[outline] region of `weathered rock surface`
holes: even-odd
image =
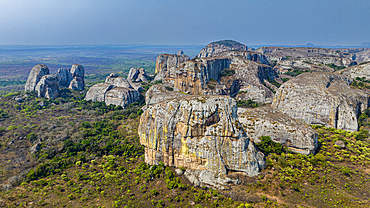
[[[55,75],[44,75],[38,83],[35,88],[35,90],[38,94],[38,97],[45,97],[50,99],[54,99],[58,97],[59,95],[59,81],[57,76]]]
[[[304,57],[306,58],[292,59],[288,59],[282,60],[278,62],[278,66],[288,68],[299,68],[303,69],[312,68],[312,64],[319,66],[321,66],[327,64],[334,64],[338,66],[344,66],[349,67],[347,66],[357,65],[357,62],[352,60],[348,58],[338,57]],[[326,67],[324,68],[328,70],[326,71],[334,71],[334,69],[330,67]]]
[[[370,63],[365,63],[363,64],[354,66],[338,71],[339,74],[347,76],[353,79],[357,78],[355,77],[360,77],[360,78],[364,77],[367,79],[365,80],[370,80]]]
[[[75,90],[83,90],[85,86],[84,77],[84,67],[81,65],[77,64],[73,64],[70,70],[70,72],[72,76],[73,80],[72,78],[69,88]]]
[[[28,77],[27,81],[25,85],[25,91],[28,92],[35,91],[35,88],[38,83],[44,75],[48,75],[50,74],[49,70],[47,66],[43,64],[39,64],[35,66],[34,66],[31,71]]]
[[[264,103],[271,103],[274,95],[270,89],[278,90],[274,85],[270,84],[269,80],[275,80],[278,82],[282,83],[280,79],[274,70],[270,66],[261,64],[241,57],[212,57],[208,58],[201,58],[185,62],[173,71],[163,80],[174,83],[174,88],[186,93],[194,95],[229,95],[233,97],[237,95],[237,99],[246,100],[251,99],[257,102]],[[236,95],[239,92],[245,92],[240,94]]]
[[[209,44],[204,48],[203,48],[197,56],[198,58],[202,58],[209,57],[215,54],[223,52],[228,51],[236,50],[247,51],[248,47],[247,46],[235,41],[229,40],[225,40],[221,41],[213,42]]]
[[[98,101],[103,102],[105,101],[105,96],[108,91],[114,87],[114,85],[107,83],[100,83],[93,85],[88,91],[86,94],[85,99],[86,100]]]
[[[300,75],[295,78],[288,81],[279,88],[275,96],[272,106],[277,109],[293,118],[309,124],[318,124],[340,129],[355,131],[358,131],[358,123],[357,118],[359,114],[369,107],[369,102],[370,94],[367,92],[350,88],[351,80],[345,76],[337,74],[316,72],[318,73],[307,73]]]
[[[71,73],[69,69],[60,68],[59,70],[58,68],[58,71],[56,75],[58,78],[59,82],[59,86],[62,87],[69,87],[70,83],[71,82],[73,78]]]
[[[156,64],[155,73],[159,73],[163,71],[168,71],[166,70],[172,67],[176,67],[180,64],[184,62],[189,60],[189,57],[183,54],[179,54],[179,53],[177,54],[163,54],[159,55],[156,59]]]
[[[260,142],[260,136],[270,136],[271,139],[288,147],[294,152],[306,155],[315,153],[315,151],[318,146],[318,137],[317,132],[308,125],[302,122],[296,120],[270,107],[263,107],[259,108],[248,109],[240,108],[238,110],[238,116],[239,120],[247,134],[249,138],[253,139],[255,143]]]
[[[343,53],[337,50],[333,49],[324,48],[308,47],[276,47],[272,46],[274,47],[262,47],[255,50],[255,52],[261,53],[269,57],[277,57],[281,59],[282,58],[288,58],[288,57],[293,59],[297,58],[310,57],[346,57]]]
[[[128,82],[125,78],[121,77],[114,73],[111,73],[106,79],[105,83],[99,83],[95,85],[90,88],[86,95],[85,100],[99,101],[104,102],[108,105],[112,104],[115,105],[125,107],[130,104],[139,100],[140,98],[139,90],[143,90],[140,83],[132,83]]]
[[[118,106],[126,107],[129,104],[135,102],[139,100],[139,92],[133,89],[121,87],[115,87],[107,92],[106,91],[105,97],[105,101],[106,105],[108,105],[112,104]]]
[[[143,68],[137,69],[139,68],[131,68],[128,75],[127,80],[130,82],[134,82],[132,81],[139,82],[147,82],[148,80],[147,81],[147,76],[145,70]]]
[[[227,177],[229,171],[244,173],[250,176],[257,175],[260,169],[264,167],[265,163],[263,154],[257,150],[253,142],[248,137],[238,121],[236,101],[230,97],[222,96],[191,96],[169,100],[152,105],[141,115],[138,131],[141,143],[145,148],[145,161],[150,164],[157,164],[162,161],[166,166],[181,167],[188,169],[185,174],[186,176],[190,171],[193,183],[205,184],[221,188],[231,182],[236,183],[238,182]]]
[[[146,100],[146,105],[152,105],[168,99],[183,97],[188,95],[182,93],[177,91],[174,91],[173,88],[168,85],[164,84],[157,84],[150,87],[146,93],[145,102]]]

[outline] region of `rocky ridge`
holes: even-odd
[[[370,63],[365,63],[358,65],[354,66],[338,71],[339,74],[347,76],[353,79],[357,78],[355,77],[360,77],[360,78],[364,77],[367,79],[365,80],[370,80]]]
[[[227,51],[238,50],[243,51],[247,51],[248,49],[248,47],[247,46],[235,41],[229,40],[223,40],[221,41],[213,42],[209,44],[204,48],[203,48],[197,56],[199,58],[203,58],[210,57],[215,54]]]

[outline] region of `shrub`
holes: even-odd
[[[270,137],[271,136],[261,136],[260,139],[261,141],[255,145],[266,155],[264,156],[268,156],[271,153],[275,153],[279,155],[281,155],[285,149],[283,145],[279,143],[274,142]]]

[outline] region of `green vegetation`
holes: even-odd
[[[222,70],[219,76],[220,77],[224,77],[233,76],[235,74],[235,70],[227,69],[223,69],[225,70]]]
[[[308,70],[293,69],[289,69],[289,71],[284,74],[291,76],[292,76],[294,77],[299,75],[303,73],[312,72]]]
[[[230,40],[220,40],[222,41],[218,41],[210,43],[211,44],[217,44],[224,45],[230,47],[238,46],[242,45],[242,44],[236,41]]]
[[[360,89],[364,88],[366,89],[370,89],[370,84],[366,84],[369,83],[370,83],[370,81],[365,79],[367,78],[365,77],[361,77],[363,78],[357,77],[356,77],[354,81],[351,84],[352,87]]]
[[[260,139],[261,141],[255,145],[266,155],[264,156],[267,156],[272,153],[277,153],[275,154],[280,155],[285,151],[286,153],[286,150],[284,146],[282,144],[274,142],[270,137],[271,136],[261,136]]]
[[[329,63],[331,64],[325,64],[325,65],[330,67],[334,69],[335,71],[340,70],[346,68],[346,66],[338,66],[333,63]]]
[[[250,99],[246,101],[242,100],[237,100],[237,105],[238,107],[249,108],[255,108],[259,107],[259,105],[256,101],[255,103],[252,99]]]
[[[289,80],[289,78],[283,78],[281,79],[284,83]]]

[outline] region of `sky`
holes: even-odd
[[[247,45],[302,45],[309,43],[320,45],[334,46],[339,45],[349,46],[359,45],[364,42],[370,42],[370,0],[226,0],[62,0],[0,0],[0,45],[68,45],[91,44],[142,44],[165,45],[205,45],[216,40],[230,39],[238,41]]]

